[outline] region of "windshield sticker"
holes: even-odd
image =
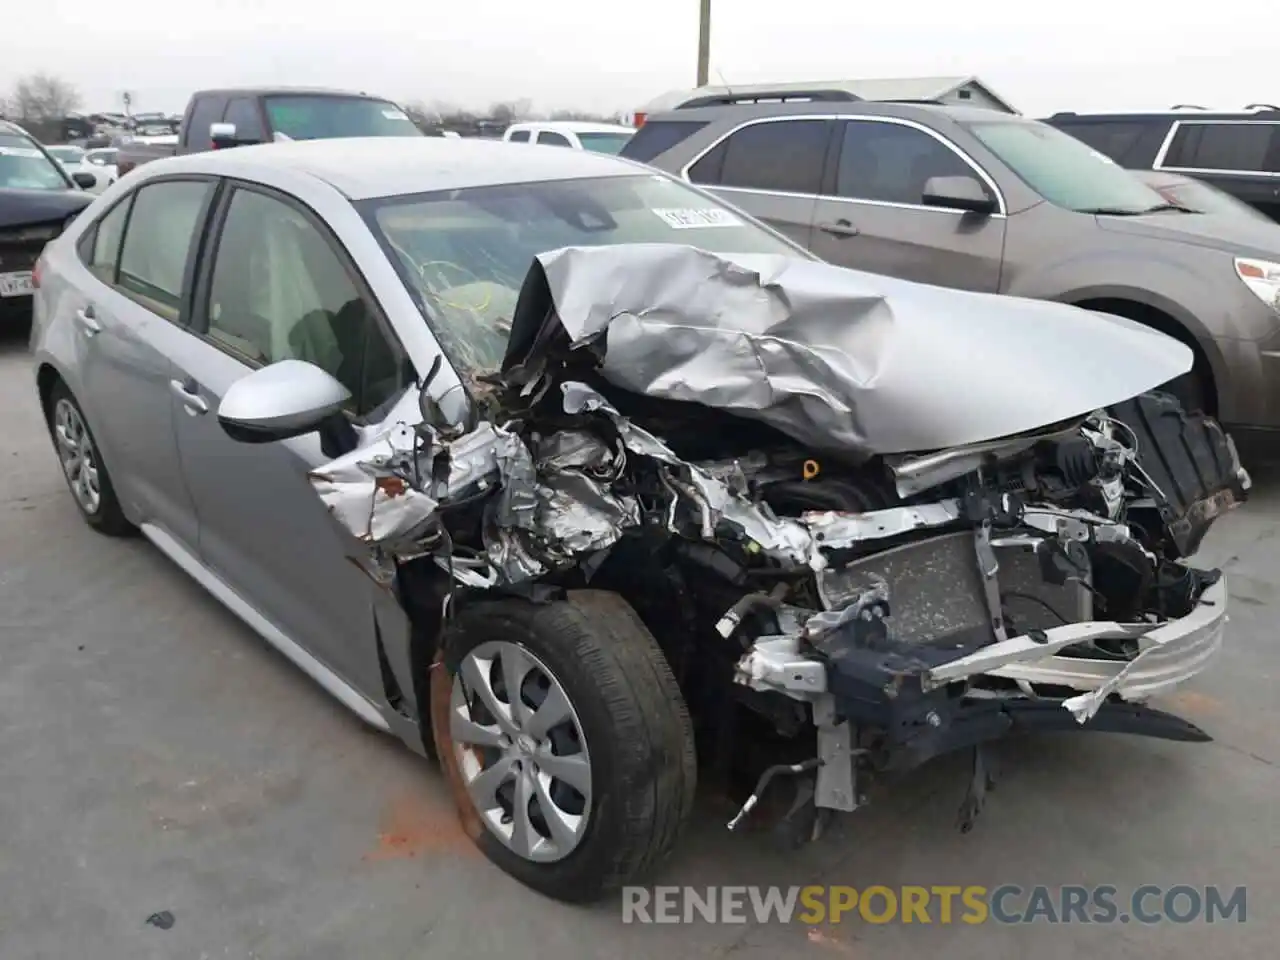
[[[656,208],[651,211],[660,218],[670,227],[677,230],[688,229],[726,227],[739,227],[743,225],[742,221],[727,210],[712,208]]]
[[[42,154],[39,150],[30,148],[0,147],[0,155],[27,158],[41,158]]]
[[[383,117],[390,120],[408,120],[407,115],[402,111],[398,109],[384,109],[382,112]]]

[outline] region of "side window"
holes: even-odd
[[[206,333],[208,338],[251,363],[263,365],[292,357],[312,363],[332,374],[352,392],[355,413],[367,414],[398,394],[406,379],[400,352],[377,322],[347,268],[320,230],[299,210],[274,197],[241,188],[233,195],[217,245],[209,289]]]
[[[1059,129],[1123,165],[1129,152],[1135,147],[1145,131],[1141,123],[1102,121],[1093,123],[1068,123],[1059,125]]]
[[[240,97],[230,100],[223,121],[236,125],[236,139],[252,139],[261,141],[267,139],[266,131],[261,118],[257,101],[251,98]]]
[[[116,286],[123,293],[158,315],[172,321],[179,319],[183,285],[189,253],[208,199],[215,186],[210,181],[170,181],[145,185],[137,191],[121,248]]]
[[[1183,123],[1178,127],[1162,166],[1168,168],[1179,168],[1247,172],[1278,172],[1272,149],[1273,142],[1280,146],[1280,126],[1273,123]]]
[[[541,144],[561,146],[570,146],[572,145],[569,139],[558,132],[543,130],[538,133],[537,143]]]
[[[90,230],[85,233],[79,244],[80,256],[86,267],[102,282],[111,285],[116,282],[116,271],[126,222],[133,198],[132,194],[116,205]]]
[[[916,205],[921,204],[926,182],[933,177],[956,176],[976,177],[974,170],[952,150],[931,135],[909,126],[884,122],[850,120],[845,125],[836,180],[836,193],[839,197]]]
[[[211,148],[210,126],[221,118],[225,101],[220,96],[213,95],[197,98],[187,119],[186,142],[193,150],[206,150]]]
[[[819,191],[831,121],[798,119],[755,123],[736,131],[689,170],[690,179],[696,183],[770,191],[815,194]]]
[[[508,139],[512,142],[528,142],[530,139],[530,132],[527,130],[521,130],[517,131],[513,131]]]

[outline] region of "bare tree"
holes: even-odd
[[[58,77],[44,73],[37,73],[19,79],[11,95],[11,109],[18,119],[25,121],[46,121],[64,118],[79,107],[82,102],[82,97],[74,85]]]

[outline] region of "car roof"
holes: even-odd
[[[982,107],[958,106],[922,102],[850,100],[846,101],[796,101],[679,108],[649,115],[646,124],[658,121],[740,121],[762,117],[816,115],[868,115],[915,119],[950,120],[957,123],[984,122],[1035,123],[1031,119]]]
[[[296,96],[300,95],[323,96],[335,96],[384,100],[390,99],[364,92],[332,88],[300,86],[271,86],[267,87],[255,86],[231,86],[200,90],[192,96],[226,95],[255,96]]]
[[[1280,119],[1280,112],[1268,109],[1261,109],[1241,111],[1216,111],[1193,109],[1175,109],[1164,111],[1103,112],[1092,113],[1060,112],[1043,119],[1052,124],[1069,124],[1073,122],[1152,122],[1171,123],[1176,121],[1203,122],[1238,122],[1251,121],[1274,122]]]
[[[578,133],[589,132],[626,133],[634,133],[633,129],[625,126],[601,122],[564,120],[558,121],[528,121],[511,124],[508,129],[516,130],[535,129],[561,130]]]
[[[311,176],[328,183],[350,199],[357,200],[514,183],[634,175],[646,171],[643,166],[611,155],[479,138],[441,138],[423,136],[326,139],[263,144],[154,160],[141,169],[152,175],[185,172],[252,178],[256,171],[284,170]]]

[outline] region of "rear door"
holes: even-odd
[[[311,362],[337,377],[354,395],[349,413],[355,423],[377,432],[413,375],[376,302],[338,240],[315,215],[288,196],[262,188],[237,183],[220,201],[196,286],[193,322],[177,361],[181,411],[175,418],[179,453],[200,521],[199,553],[204,564],[285,635],[361,691],[380,689],[373,610],[375,591],[382,592],[347,555],[350,537],[332,520],[307,478],[308,471],[334,458],[315,433],[276,443],[248,444],[232,440],[218,424],[217,407],[231,385],[256,368],[290,357]]]
[[[686,167],[682,174],[691,182],[703,186],[806,247],[810,245],[815,206],[835,121],[821,117],[785,117],[753,120],[739,127],[706,150]]]
[[[1189,175],[1205,180],[1276,218],[1280,218],[1280,122],[1257,120],[1225,121],[1180,120],[1174,126],[1156,161],[1156,168]]]
[[[79,399],[111,464],[118,495],[132,507],[132,516],[159,527],[194,552],[198,535],[193,501],[183,477],[174,436],[172,382],[175,376],[173,359],[185,339],[195,240],[202,228],[216,185],[210,179],[166,179],[147,182],[114,205],[81,239],[77,250],[86,272],[78,284],[78,302],[71,303],[81,344]]]
[[[926,283],[986,292],[998,292],[1005,235],[1004,206],[993,181],[965,154],[938,133],[906,121],[884,118],[841,120],[821,199],[817,200],[810,249],[822,259],[848,267]],[[985,215],[923,205],[924,184],[932,177],[960,177],[974,178],[999,204],[1000,213]]]

